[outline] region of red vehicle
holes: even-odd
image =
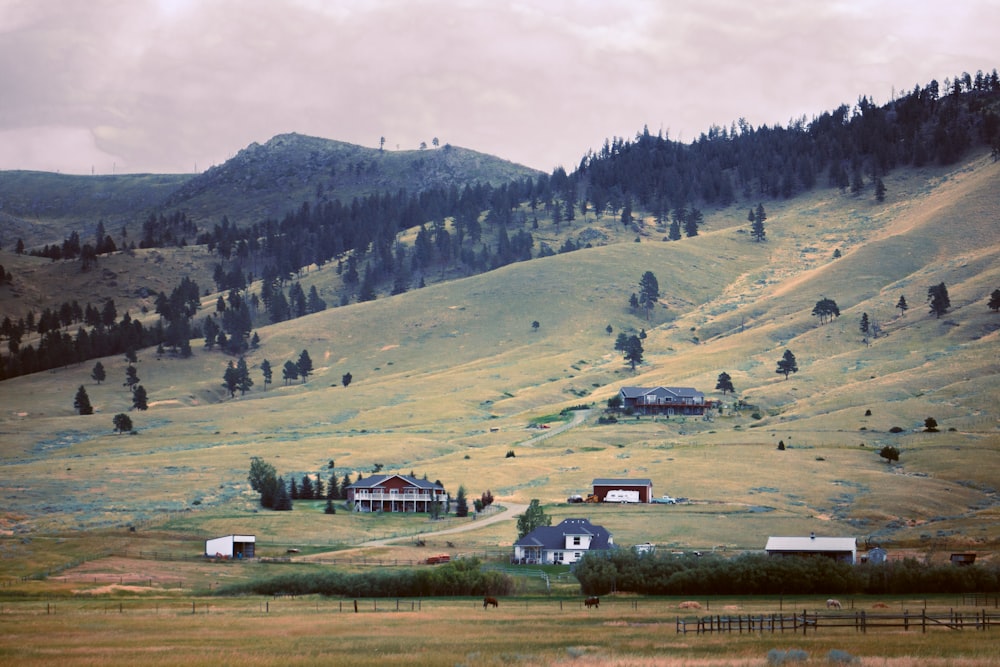
[[[440,554],[426,558],[426,563],[430,565],[447,563],[450,562],[450,554]]]

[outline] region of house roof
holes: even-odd
[[[442,485],[423,479],[419,479],[409,475],[393,474],[375,474],[357,481],[349,485],[348,488],[361,489],[368,489],[375,488],[382,485],[388,480],[392,478],[397,478],[401,479],[408,484],[423,489],[443,489]]]
[[[578,518],[567,518],[556,526],[540,526],[515,542],[515,546],[526,547],[538,547],[548,550],[561,550],[566,549],[566,536],[581,535],[591,535],[590,549],[609,549],[611,544],[611,535],[604,527],[591,524],[588,519]]]
[[[703,392],[691,387],[672,387],[659,386],[655,387],[621,387],[620,394],[626,398],[637,398],[643,395],[669,393],[679,397],[684,397],[695,398],[704,396]]]
[[[592,483],[593,486],[612,486],[616,485],[629,486],[652,486],[652,481],[647,478],[595,478]]]
[[[799,552],[856,552],[856,538],[852,537],[777,537],[773,536],[768,538],[765,550],[769,552],[775,551],[780,552],[784,551]]]

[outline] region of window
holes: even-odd
[[[579,536],[573,536],[572,542],[573,546],[580,546],[581,544],[581,537]]]

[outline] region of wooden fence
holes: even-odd
[[[868,613],[864,611],[845,613],[827,613],[803,611],[799,614],[729,615],[706,616],[694,619],[676,619],[676,633],[769,633],[800,632],[804,635],[810,631],[817,632],[820,628],[833,629],[853,628],[857,632],[865,633],[870,629],[894,628],[906,631],[919,629],[924,634],[930,629],[944,628],[959,631],[965,629],[986,630],[991,627],[1000,625],[1000,614],[982,609],[971,613],[951,610],[947,612],[931,613],[924,609],[917,613]]]

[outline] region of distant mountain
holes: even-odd
[[[106,176],[85,176],[29,171],[0,171],[0,244],[8,248],[21,237],[29,248],[60,241],[74,231],[86,239],[101,220],[116,234],[124,224],[134,228],[150,216],[181,211],[201,226],[210,226],[226,215],[235,225],[281,217],[299,207],[303,201],[340,200],[347,205],[356,197],[385,193],[418,193],[433,187],[451,188],[480,183],[498,185],[522,178],[537,176],[540,172],[499,158],[450,145],[414,151],[387,151],[293,133],[276,136],[262,145],[255,142],[224,163],[199,174],[141,174]]]

